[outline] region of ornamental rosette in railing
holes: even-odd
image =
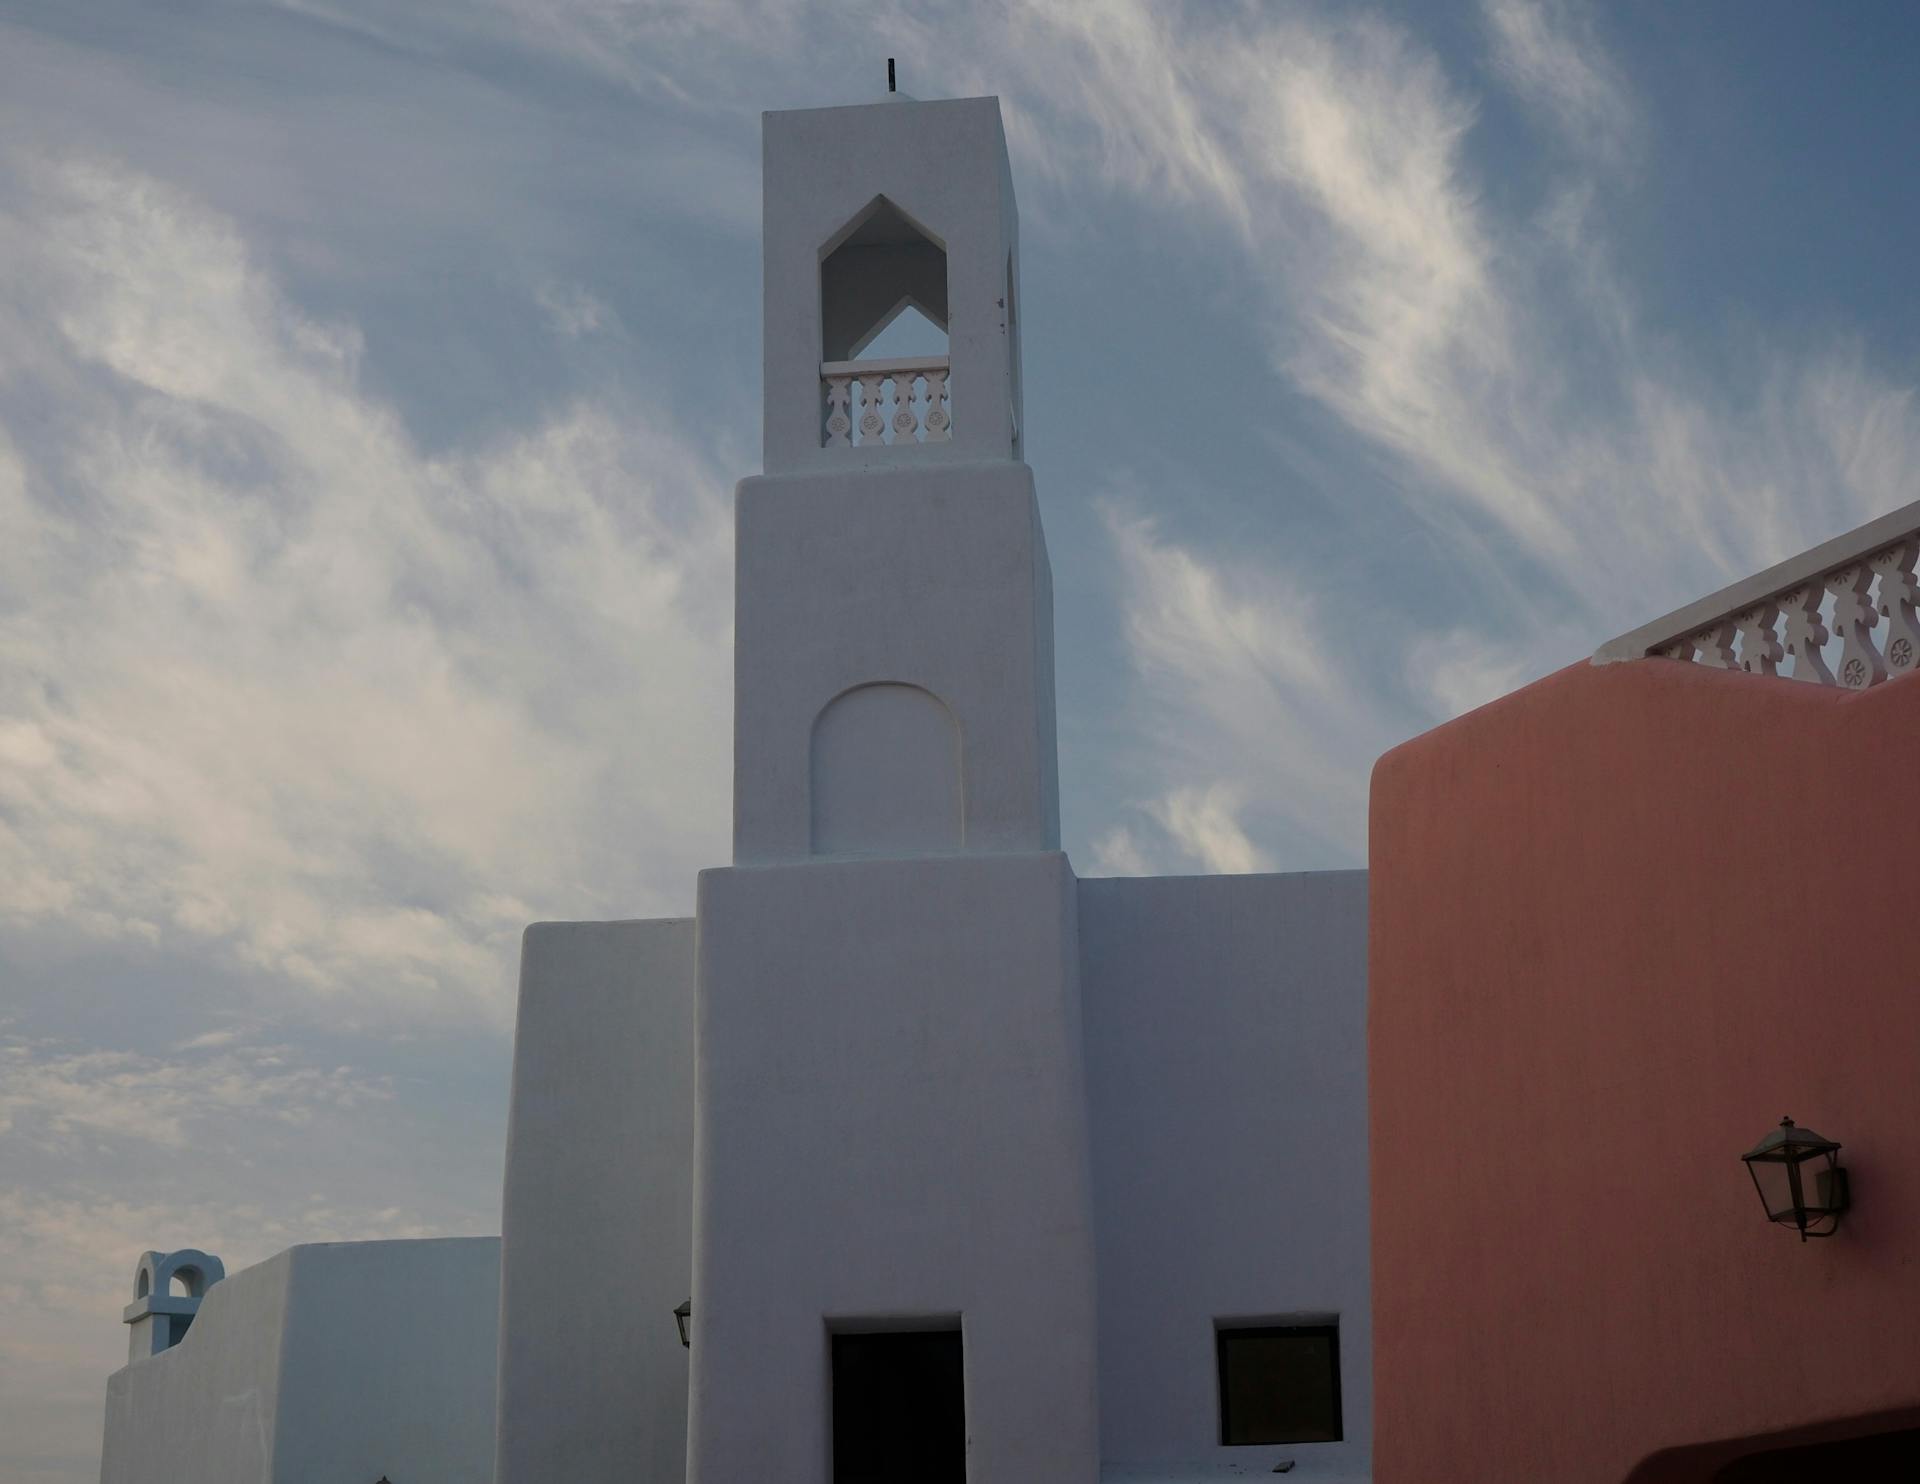
[[[1914,570],[1920,553],[1920,502],[1914,503],[1607,643],[1593,654],[1595,664],[1656,656],[1767,675],[1781,675],[1783,661],[1792,658],[1790,678],[1860,690],[1920,667],[1920,589]]]
[[[884,443],[893,447],[950,440],[949,358],[940,356],[821,363],[821,375],[825,406],[823,447],[871,446]]]

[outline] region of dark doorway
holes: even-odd
[[[1775,1449],[1733,1460],[1714,1474],[1712,1484],[1802,1484],[1823,1480],[1844,1481],[1848,1484],[1909,1484],[1920,1479],[1920,1429],[1909,1429],[1848,1440]]]
[[[834,1484],[892,1484],[909,1479],[934,1484],[966,1484],[966,1441],[961,1331],[954,1329],[832,1335],[832,1431]]]

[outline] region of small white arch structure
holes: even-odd
[[[814,719],[811,742],[811,848],[814,855],[905,855],[953,853],[964,847],[961,733],[952,712],[935,694],[915,685],[883,681],[859,686],[837,695]]]
[[[226,1276],[220,1258],[196,1249],[184,1249],[169,1253],[150,1251],[143,1253],[136,1264],[134,1301],[123,1310],[123,1322],[130,1326],[129,1359],[135,1361],[165,1352],[183,1339],[208,1290]]]

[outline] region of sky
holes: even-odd
[[[240,1268],[297,1241],[496,1232],[519,931],[531,920],[685,915],[698,869],[727,858],[732,484],[759,467],[758,113],[877,99],[891,55],[912,94],[1001,97],[1021,211],[1025,434],[1054,567],[1064,834],[1082,875],[1321,869],[1364,864],[1369,769],[1384,749],[1585,655],[1609,637],[1915,497],[1920,296],[1910,290],[1920,13],[1908,4],[1513,0],[1366,4],[1055,0],[907,6],[774,0],[0,0],[0,1479],[37,1484],[95,1479],[104,1378],[126,1355],[120,1315],[140,1251],[199,1245]]]

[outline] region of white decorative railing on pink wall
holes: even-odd
[[[1861,690],[1920,666],[1920,583],[1915,580],[1916,555],[1920,555],[1920,501],[1893,512],[1600,646],[1591,659],[1595,665],[1657,656],[1770,675],[1782,674],[1782,661],[1792,656],[1791,678]],[[1874,633],[1884,617],[1887,627],[1877,642]],[[1829,664],[1829,645],[1837,638],[1837,653]]]
[[[832,447],[948,441],[951,437],[947,355],[908,358],[822,362],[821,375],[826,407],[823,446]]]

